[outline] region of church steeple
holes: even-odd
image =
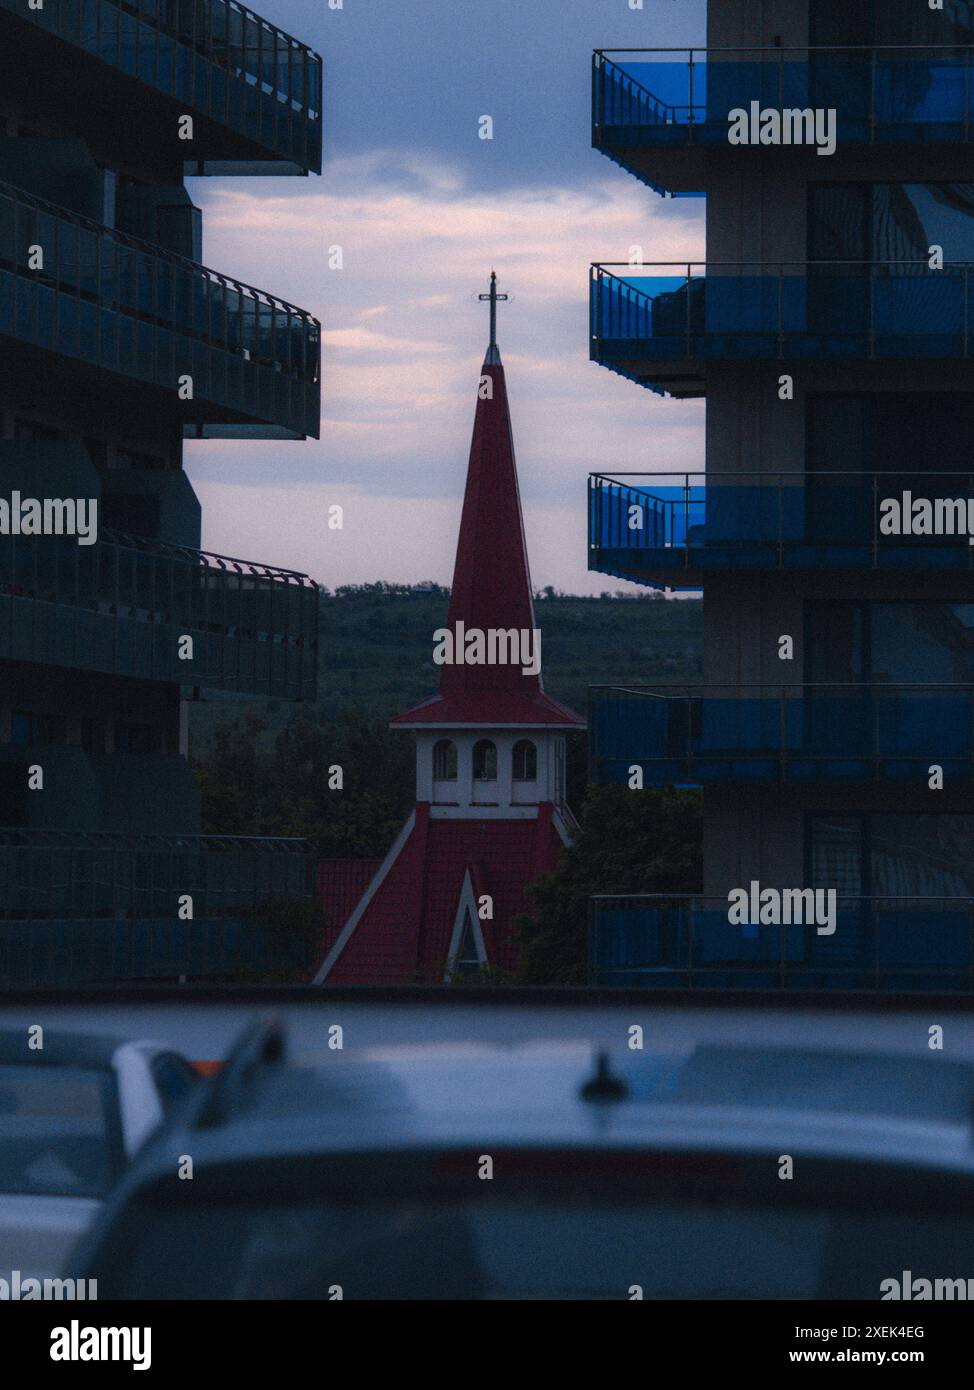
[[[497,293],[496,275],[492,270],[489,294],[478,296],[490,304],[490,340],[479,383],[447,625],[454,633],[462,622],[464,631],[535,630],[535,619],[505,374],[496,341],[496,305],[508,297]],[[505,691],[533,695],[542,689],[540,674],[523,675],[520,664],[476,665],[463,663],[442,666],[440,688],[444,696]]]
[[[449,634],[524,634],[530,637],[533,650],[539,650],[505,375],[497,342],[497,305],[510,297],[498,292],[496,272],[491,271],[489,292],[477,298],[489,304],[490,326],[489,344],[480,375],[447,624]],[[442,664],[439,695],[392,721],[395,726],[443,723],[473,725],[583,726],[584,720],[545,695],[537,661],[477,662],[462,658],[460,637],[456,638],[459,658]]]
[[[393,984],[424,978],[449,980],[488,969],[516,971],[520,959],[516,919],[530,908],[529,884],[556,867],[562,847],[570,841],[572,820],[566,804],[566,732],[584,727],[583,719],[544,693],[536,660],[481,661],[464,640],[472,634],[509,636],[536,631],[505,378],[496,339],[496,306],[509,297],[498,293],[496,275],[492,271],[489,294],[478,296],[490,304],[490,339],[480,376],[447,628],[430,633],[434,661],[442,660],[440,692],[391,721],[392,727],[412,730],[416,741],[416,804],[392,847],[335,939],[328,943],[315,983]],[[480,904],[492,903],[490,916],[481,921]]]

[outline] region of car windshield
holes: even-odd
[[[967,1280],[974,1295],[974,1219],[945,1214],[862,1213],[777,1208],[764,1204],[717,1206],[680,1201],[624,1204],[530,1203],[478,1196],[470,1200],[317,1203],[308,1207],[231,1204],[177,1209],[149,1204],[132,1212],[129,1238],[119,1242],[122,1267],[95,1270],[107,1296],[259,1299],[342,1298],[558,1300],[567,1299],[880,1299],[883,1281],[911,1269],[917,1277]]]
[[[114,1084],[110,1071],[35,1064],[0,1064],[0,1193],[89,1197],[105,1195],[115,1174],[117,1150],[113,1104]]]

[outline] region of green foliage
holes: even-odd
[[[688,791],[632,790],[622,786],[590,787],[581,812],[579,832],[563,856],[558,872],[541,877],[532,890],[535,909],[517,919],[522,951],[521,984],[583,985],[587,980],[589,898],[596,893],[699,893],[702,882],[702,819],[700,794]]]
[[[242,965],[232,974],[232,983],[307,983],[320,958],[321,945],[326,929],[325,918],[317,901],[298,898],[280,900],[254,908],[241,914],[257,924],[265,937],[267,945],[267,959],[273,964],[265,971]]]
[[[433,630],[446,625],[449,591],[438,585],[409,586],[380,583],[344,587],[321,596],[318,699],[303,711],[311,723],[330,723],[350,707],[383,721],[429,697],[438,689],[440,670],[432,662]],[[549,588],[535,595],[535,616],[541,632],[545,687],[554,697],[585,715],[590,684],[693,680],[701,674],[702,600],[667,601],[650,589],[586,598],[560,594]],[[191,740],[195,756],[207,759],[218,729],[247,710],[260,720],[259,742],[268,746],[293,716],[288,702],[256,699],[227,700],[222,694],[191,708]]]
[[[322,855],[328,858],[382,858],[412,805],[414,790],[414,753],[411,737],[390,732],[384,723],[350,708],[331,721],[316,724],[302,717],[292,718],[268,748],[259,745],[262,722],[247,714],[230,726],[218,729],[208,757],[200,765],[205,833],[290,836],[314,838]],[[343,788],[329,787],[331,767],[342,768]]]
[[[441,674],[432,661],[433,631],[446,623],[449,591],[433,583],[411,586],[382,583],[343,586],[321,596],[319,694],[316,704],[295,707],[278,700],[207,700],[191,707],[191,748],[202,786],[204,829],[207,833],[308,836],[326,858],[383,858],[414,800],[414,743],[408,734],[390,732],[386,720],[434,694]],[[699,600],[663,601],[651,589],[590,599],[560,594],[550,586],[535,595],[536,619],[541,630],[545,688],[556,698],[584,715],[590,684],[692,679],[700,670],[702,604]],[[568,801],[577,809],[586,793],[587,743],[583,733],[568,738]],[[344,790],[329,789],[329,767],[343,768]]]

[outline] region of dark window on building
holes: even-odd
[[[807,538],[822,543],[862,546],[892,544],[879,534],[880,502],[908,490],[921,497],[965,499],[974,495],[974,471],[969,460],[970,440],[974,435],[974,395],[938,391],[934,393],[892,393],[809,397],[806,410]],[[930,545],[929,537],[896,537],[896,547]]]
[[[100,470],[106,470],[108,466],[108,448],[107,441],[90,437],[85,437],[84,442],[85,447],[94,466]]]
[[[13,428],[14,440],[19,442],[32,443],[53,442],[65,438],[64,432],[57,427],[47,424],[21,418],[15,418]]]
[[[101,167],[102,191],[102,222],[105,227],[114,229],[116,222],[116,208],[118,181],[118,176],[115,170],[105,167]]]
[[[26,745],[32,742],[31,734],[32,730],[32,717],[24,712],[14,711],[11,718],[11,743],[18,745]]]
[[[831,604],[811,602],[808,606],[806,617],[805,678],[808,683],[851,684],[863,681],[866,668],[864,653],[864,605],[841,603]]]
[[[85,752],[91,753],[104,751],[104,727],[101,721],[83,717],[80,721],[80,745]]]
[[[813,887],[834,888],[840,897],[965,897],[974,893],[974,815],[877,813],[868,815],[843,816],[811,815],[808,836],[810,881]]]
[[[926,268],[930,245],[942,245],[946,261],[962,261],[974,258],[974,183],[811,184],[809,185],[809,260],[818,261],[920,262]]]
[[[531,740],[522,739],[515,743],[512,756],[513,764],[513,780],[518,781],[535,781],[537,777],[537,747]]]
[[[807,432],[806,441],[807,471],[815,475],[836,471],[861,470],[880,473],[929,474],[955,470],[966,477],[974,473],[970,460],[970,440],[974,432],[974,398],[968,393],[942,392],[918,393],[885,393],[851,395],[809,396],[806,413]]]
[[[492,781],[497,779],[497,752],[496,745],[490,740],[480,740],[474,745],[473,754],[473,777],[475,781]]]
[[[449,781],[456,780],[458,775],[457,748],[453,740],[438,740],[433,749],[433,778],[437,781]]]
[[[864,818],[860,816],[830,816],[822,815],[809,818],[809,837],[810,882],[812,886],[835,889],[839,897],[853,898],[865,895],[868,878],[864,863]]]
[[[160,751],[161,743],[161,732],[158,726],[124,721],[117,721],[115,728],[115,751],[120,753],[143,754],[152,754]]]
[[[810,184],[809,189],[808,257],[810,261],[865,261],[870,259],[870,203],[868,186],[861,184]]]
[[[108,529],[139,537],[156,538],[160,525],[160,499],[150,494],[137,494],[107,493],[102,496],[100,504],[103,523]]]
[[[156,209],[156,240],[159,245],[177,254],[198,262],[202,254],[202,229],[200,208],[187,204],[159,205]]]
[[[20,765],[3,762],[0,766],[0,813],[3,825],[11,827],[21,827],[29,824],[28,808],[28,784],[27,764]]]
[[[11,742],[23,746],[46,746],[66,743],[66,722],[63,716],[33,713],[24,711],[13,711],[11,723]]]
[[[120,469],[143,469],[148,470],[160,468],[165,466],[157,456],[126,448],[115,448],[113,466]]]
[[[974,8],[969,0],[943,0],[943,11],[932,11],[925,0],[810,0],[810,44],[831,46],[881,44],[897,45],[966,44],[974,42]]]
[[[810,683],[911,685],[916,684],[949,685],[974,683],[974,605],[942,602],[853,604],[825,601],[809,603],[807,610],[805,679]]]

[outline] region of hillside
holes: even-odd
[[[320,609],[319,688],[317,703],[300,708],[278,699],[234,698],[215,691],[191,709],[191,744],[194,757],[205,757],[215,730],[252,710],[267,726],[262,738],[269,742],[296,712],[312,721],[331,722],[344,708],[354,708],[364,715],[384,719],[419,702],[437,690],[440,670],[432,662],[433,632],[446,623],[449,594],[444,588],[392,586],[379,583],[323,594]],[[702,600],[666,601],[646,590],[646,595],[591,598],[541,593],[534,608],[541,634],[545,688],[557,699],[585,714],[588,687],[595,683],[693,679],[700,674]]]

